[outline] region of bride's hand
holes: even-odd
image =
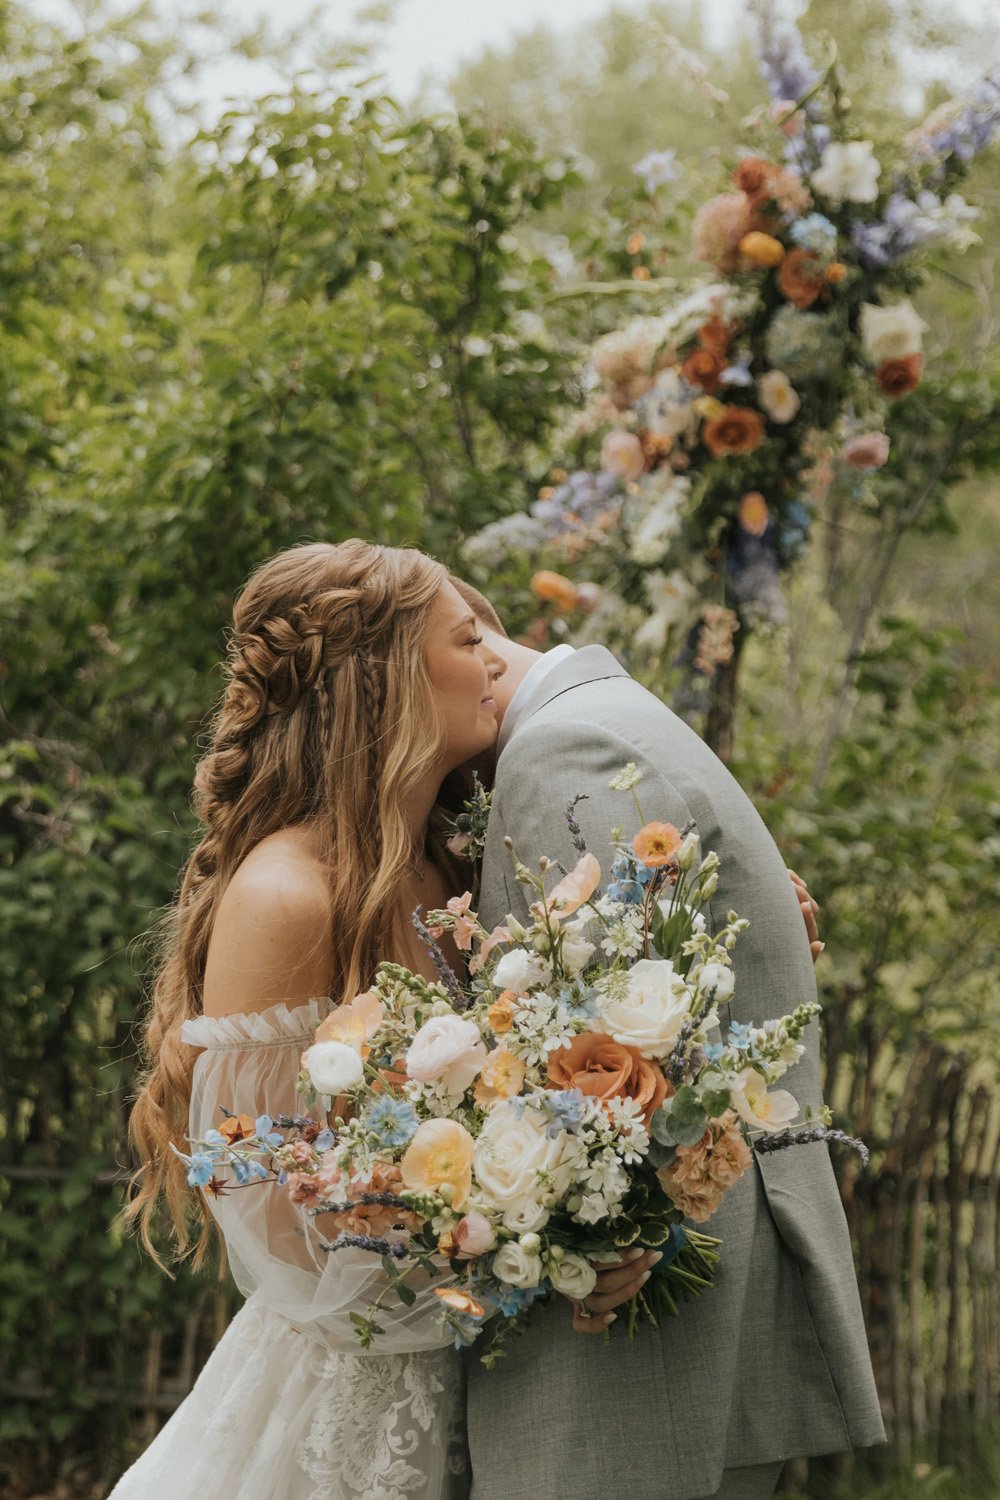
[[[573,1329],[580,1333],[602,1333],[616,1315],[613,1309],[632,1298],[644,1285],[652,1268],[662,1257],[662,1252],[634,1247],[621,1256],[617,1265],[609,1266],[592,1262],[597,1273],[597,1280],[594,1288],[583,1301],[590,1313],[589,1318],[581,1312],[581,1302],[570,1299],[573,1307]]]
[[[789,874],[796,891],[810,944],[810,949],[815,963],[826,945],[819,940],[816,916],[820,908],[818,904],[811,896],[804,880],[790,869]]]

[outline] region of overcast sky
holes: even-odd
[[[479,56],[488,45],[501,45],[539,23],[564,32],[611,9],[612,0],[389,0],[384,7],[396,13],[380,31],[375,61],[389,91],[404,101],[429,82],[447,78],[459,63]],[[218,0],[216,8],[229,21],[245,26],[260,19],[288,34],[300,29],[310,34],[309,18],[320,11],[325,33],[350,38],[364,34],[358,20],[363,0]],[[232,59],[202,68],[185,93],[203,125],[213,123],[229,102],[259,96],[273,89],[280,80],[271,66]],[[709,43],[721,47],[732,34],[743,0],[704,0]],[[28,0],[34,11],[64,21],[71,21],[76,10],[73,0]],[[939,0],[942,21],[949,13],[981,18],[983,0]],[[200,10],[199,0],[155,0],[162,13],[177,19]],[[621,9],[644,9],[645,0],[616,0]],[[786,0],[788,14],[799,15],[804,8],[804,0]],[[128,0],[112,0],[123,9],[131,8]]]

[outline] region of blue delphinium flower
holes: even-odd
[[[575,1088],[567,1090],[550,1091],[544,1101],[544,1107],[551,1121],[546,1128],[546,1136],[553,1139],[562,1133],[575,1133],[584,1122],[584,1116],[586,1109],[586,1098],[580,1089]]]
[[[751,1037],[752,1029],[749,1024],[734,1022],[729,1025],[728,1038],[729,1045],[744,1052],[750,1057],[758,1056],[757,1048]]]
[[[188,1183],[194,1187],[203,1187],[210,1181],[214,1173],[214,1165],[212,1157],[206,1153],[195,1153],[190,1159],[190,1165],[187,1177]]]
[[[329,1128],[324,1128],[319,1134],[313,1143],[315,1149],[320,1152],[323,1152],[330,1149],[334,1143],[336,1139],[335,1133]]]
[[[607,471],[593,472],[586,469],[573,472],[547,499],[536,501],[531,508],[531,515],[545,524],[553,536],[574,530],[577,525],[589,523],[607,509],[622,487],[620,477]]]
[[[812,251],[820,255],[831,255],[835,252],[837,240],[837,228],[825,215],[815,212],[809,214],[793,223],[789,233],[794,244],[800,248]]]
[[[415,1109],[408,1101],[398,1100],[389,1096],[383,1096],[369,1104],[362,1113],[360,1122],[363,1128],[375,1135],[379,1146],[388,1149],[396,1149],[407,1145],[417,1130],[419,1121]]]
[[[254,1128],[258,1143],[262,1149],[273,1149],[282,1145],[284,1137],[274,1127],[274,1120],[269,1116],[265,1114],[256,1119]]]
[[[819,79],[819,74],[807,55],[801,34],[793,22],[777,14],[772,0],[751,0],[750,9],[756,19],[755,40],[758,63],[772,98],[777,101],[794,101],[803,97]]]
[[[533,1302],[547,1293],[550,1284],[544,1280],[539,1286],[531,1288],[518,1288],[499,1283],[499,1292],[493,1294],[501,1313],[508,1318],[514,1317],[523,1309],[531,1306]]]

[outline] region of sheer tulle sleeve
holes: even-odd
[[[322,1224],[291,1202],[284,1188],[272,1183],[256,1183],[208,1200],[225,1239],[233,1276],[242,1294],[286,1317],[297,1329],[330,1348],[362,1354],[350,1312],[363,1312],[387,1286],[378,1256],[352,1247],[332,1253],[321,1250]],[[297,1112],[296,1081],[302,1051],[309,1045],[322,1014],[318,1001],[290,1009],[282,1004],[261,1012],[191,1019],[183,1024],[182,1040],[202,1050],[195,1064],[189,1123],[191,1139],[200,1139],[222,1119],[220,1107],[250,1116],[291,1114]],[[406,1308],[391,1291],[382,1301],[376,1321],[385,1332],[375,1340],[370,1353],[410,1353],[444,1347],[452,1342],[453,1334],[444,1322],[439,1299],[422,1273],[412,1279],[417,1301]],[[445,1262],[439,1287],[454,1280]]]

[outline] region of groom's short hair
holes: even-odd
[[[477,618],[495,632],[505,637],[507,633],[495,609],[485,596],[474,587],[455,575],[450,575],[449,581],[462,598],[473,611]]]

